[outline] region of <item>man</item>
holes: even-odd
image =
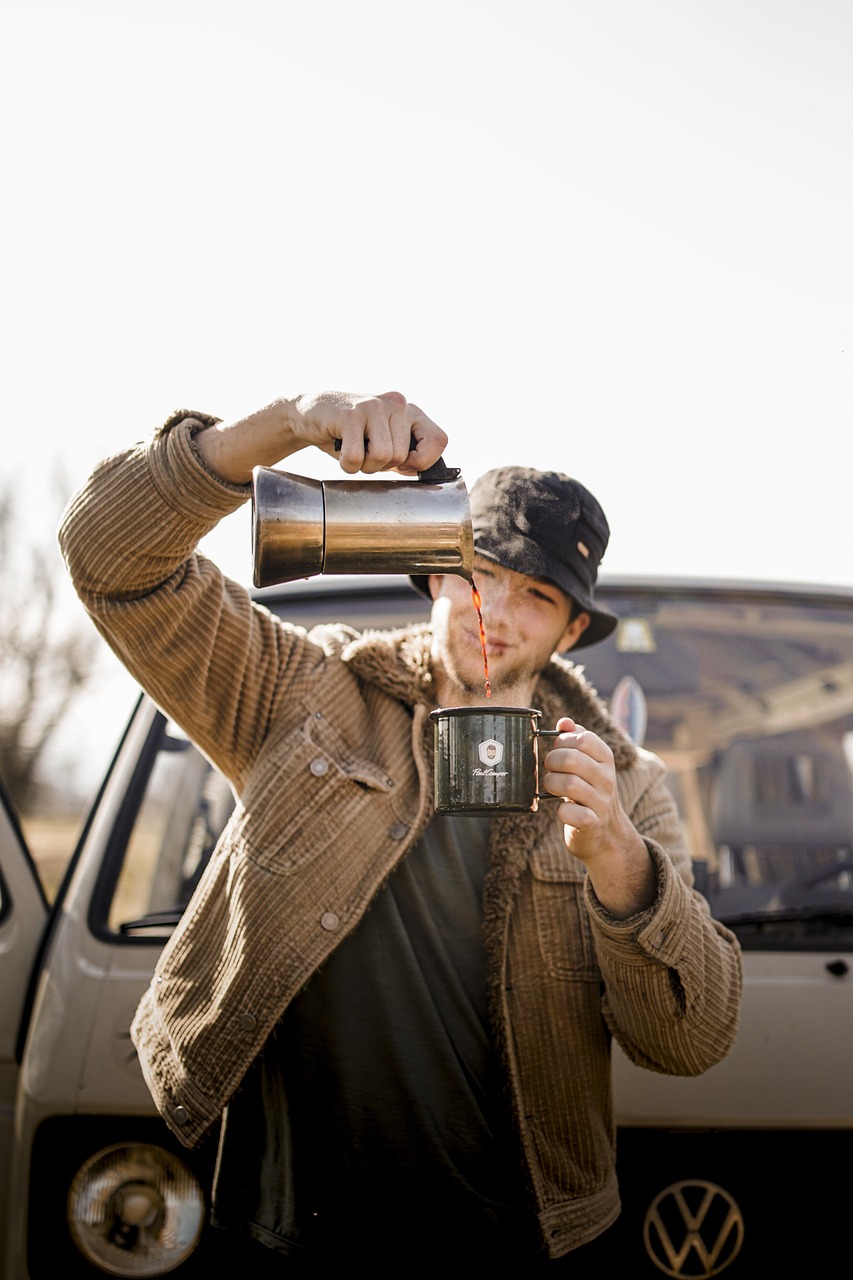
[[[661,763],[626,739],[563,652],[604,639],[617,621],[594,601],[595,581],[610,532],[599,503],[579,482],[559,473],[505,467],[484,475],[470,493],[476,562],[496,702],[537,708],[561,732],[546,755],[540,783],[559,801],[524,815],[433,816],[431,709],[483,701],[483,658],[469,583],[454,574],[417,582],[433,599],[430,625],[360,637],[347,628],[294,629],[274,618],[195,550],[198,539],[249,495],[251,473],[312,445],[337,458],[347,474],[395,469],[409,476],[435,463],[448,442],[443,430],[397,392],[373,397],[328,393],[278,401],[231,425],[188,411],[173,415],[151,441],[103,462],[66,512],[59,536],[76,588],[99,629],[138,680],[232,782],[239,803],[137,1012],[131,1031],[147,1083],[165,1121],[186,1145],[195,1145],[223,1116],[212,1220],[246,1245],[254,1274],[329,1273],[344,1265],[367,1264],[376,1275],[575,1275],[618,1213],[609,1059],[611,1035],[635,1063],[670,1074],[699,1074],[724,1057],[736,1034],[742,985],[738,944],[690,887],[690,864]]]

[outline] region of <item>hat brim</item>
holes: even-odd
[[[576,595],[572,595],[579,608],[589,616],[590,623],[572,647],[572,652],[603,641],[610,636],[618,624],[618,618],[608,610],[588,603]],[[429,584],[429,577],[425,575],[409,575],[409,581],[417,592],[428,600],[432,600]]]

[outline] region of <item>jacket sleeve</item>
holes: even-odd
[[[694,1076],[707,1070],[727,1055],[737,1035],[742,997],[742,958],[737,936],[713,918],[707,902],[692,886],[692,872],[674,801],[665,785],[663,764],[644,751],[623,785],[628,810],[656,865],[658,889],[653,907],[625,921],[614,918],[599,903],[587,877],[586,895],[596,949],[604,980],[603,1014],[613,1035],[632,1063],[672,1075]]]
[[[205,467],[191,439],[197,430],[218,420],[183,410],[170,418],[147,442],[102,461],[68,506],[60,524],[59,542],[76,591],[93,622],[125,666],[161,709],[174,719],[240,791],[286,683],[278,678],[284,668],[296,679],[322,660],[321,651],[307,642],[302,628],[287,627],[252,601],[246,589],[226,577],[196,547],[201,538],[249,498],[252,486],[237,486],[221,480]]]

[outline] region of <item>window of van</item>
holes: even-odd
[[[716,916],[733,924],[746,948],[825,946],[828,930],[839,947],[853,939],[853,600],[770,590],[678,588],[651,585],[601,592],[621,622],[610,639],[578,655],[578,662],[628,732],[665,761],[693,858],[697,885],[706,895]],[[176,728],[159,715],[153,723],[147,762],[123,823],[127,834],[104,908],[104,928],[129,940],[164,938],[186,905],[235,801],[229,786]]]

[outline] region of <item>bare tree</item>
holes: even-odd
[[[0,773],[19,811],[28,812],[36,802],[39,785],[39,767],[48,744],[76,695],[84,687],[94,663],[99,638],[81,617],[60,606],[65,574],[54,536],[56,520],[39,518],[39,532],[34,535],[16,509],[16,496],[9,482],[0,488],[0,712]],[[69,492],[57,476],[53,484],[56,519],[63,505],[61,494]]]

